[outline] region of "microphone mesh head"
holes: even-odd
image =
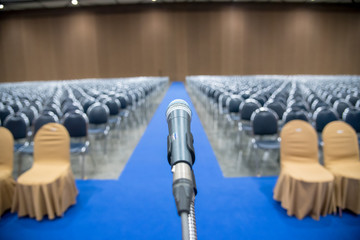
[[[187,112],[189,114],[190,118],[192,117],[192,113],[189,106],[187,102],[181,99],[176,99],[169,103],[166,113],[166,117],[168,118],[168,117],[172,111],[177,110],[183,110]]]

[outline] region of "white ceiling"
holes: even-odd
[[[7,0],[0,0],[0,4],[4,4],[4,8],[0,11],[13,10],[41,9],[54,8],[65,8],[67,7],[76,8],[84,6],[98,6],[105,5],[128,4],[134,4],[151,3],[153,0],[78,0],[78,5],[74,7],[71,3],[71,0]],[[360,3],[360,0],[157,0],[157,2],[152,4],[161,3],[167,3],[190,2],[276,2],[299,3],[307,3],[311,4],[322,3],[337,3],[343,4]]]

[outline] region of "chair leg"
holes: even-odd
[[[84,172],[85,174],[85,155],[83,154],[81,154],[80,157],[81,172],[81,179],[84,179],[85,175]]]
[[[108,154],[107,153],[107,137],[108,136],[104,135],[104,155]]]
[[[258,150],[258,147],[255,146],[255,154],[256,162],[255,160],[256,164],[256,176],[259,177],[261,176],[260,163],[260,161],[262,161],[262,159],[260,159],[258,152],[259,148]]]

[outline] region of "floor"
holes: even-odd
[[[168,88],[168,86],[148,99],[147,103],[142,105],[130,113],[127,121],[123,120],[120,124],[120,129],[113,129],[107,137],[106,145],[106,152],[104,149],[105,138],[100,138],[98,139],[93,136],[89,136],[90,142],[90,151],[85,157],[85,175],[84,179],[118,179],[125,166],[147,127],[150,121],[163,98]],[[71,166],[76,179],[80,179],[81,177],[80,155],[71,155]],[[21,167],[20,174],[31,168],[33,160],[32,155],[24,155],[20,157],[22,162]],[[15,179],[18,177],[19,170],[18,169],[20,156],[15,154],[15,159],[13,175]]]
[[[1,216],[0,225],[0,239],[21,239],[25,236],[29,239],[175,239],[181,239],[181,221],[177,213],[172,191],[172,172],[166,158],[167,138],[168,133],[165,114],[169,102],[176,98],[181,98],[189,102],[190,107],[193,112],[192,129],[196,158],[193,168],[198,192],[195,203],[197,231],[198,239],[290,239],[317,239],[321,237],[328,240],[336,239],[351,240],[359,239],[360,233],[360,217],[345,211],[342,216],[328,215],[317,221],[309,217],[299,220],[286,214],[286,210],[282,208],[280,203],[273,200],[273,189],[278,177],[244,177],[224,178],[211,146],[205,133],[197,113],[182,83],[175,83],[171,85],[121,174],[117,180],[76,180],[76,184],[79,191],[76,204],[69,208],[64,215],[53,220],[44,219],[40,222],[28,217],[18,217],[16,213],[7,212]]]
[[[237,123],[231,122],[225,116],[217,114],[207,100],[203,98],[190,87],[186,85],[186,89],[201,121],[203,127],[221,168],[224,177],[266,176],[273,176],[278,175],[280,170],[279,163],[279,152],[275,150],[266,152],[260,150],[254,151],[251,147],[251,137],[245,134],[240,134]],[[258,167],[256,167],[257,164],[256,160],[258,160]]]

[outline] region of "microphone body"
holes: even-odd
[[[183,100],[177,99],[170,103],[166,112],[169,132],[168,141],[168,148],[172,148],[168,152],[168,159],[169,163],[172,167],[180,162],[184,162],[188,164],[191,168],[195,160],[194,150],[193,145],[193,137],[190,130],[191,116],[191,111],[187,103]]]
[[[173,176],[173,192],[179,216],[184,212],[189,213],[190,211],[190,205],[195,192],[196,195],[196,187],[195,180],[192,168],[195,158],[193,143],[193,137],[190,130],[191,116],[191,111],[187,103],[179,98],[170,103],[167,109],[166,114],[168,124],[169,134],[167,139],[168,147],[168,161],[172,168]]]

